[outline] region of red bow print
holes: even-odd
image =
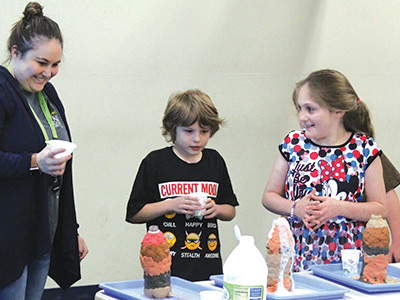
[[[345,157],[341,156],[334,161],[332,161],[332,166],[329,165],[328,162],[324,161],[320,161],[319,164],[320,169],[321,167],[321,181],[323,182],[329,180],[330,178],[334,178],[344,183],[346,176],[344,164],[344,158]]]

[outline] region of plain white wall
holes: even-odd
[[[265,255],[266,236],[275,216],[261,206],[261,197],[277,151],[277,145],[288,131],[298,127],[295,112],[291,104],[291,94],[295,83],[316,69],[335,68],[344,73],[371,110],[378,142],[396,166],[400,168],[399,148],[400,80],[400,26],[398,20],[400,5],[397,1],[253,1],[215,0],[203,1],[141,0],[99,1],[81,0],[43,0],[44,13],[59,23],[65,38],[63,62],[58,76],[52,80],[64,102],[74,141],[78,146],[74,154],[74,179],[76,202],[81,234],[90,248],[90,253],[82,263],[82,279],[77,285],[142,278],[142,272],[138,258],[141,239],[145,233],[145,226],[128,224],[124,221],[126,204],[140,161],[150,151],[167,145],[160,133],[162,115],[169,95],[174,91],[199,88],[208,93],[228,123],[209,141],[209,147],[217,149],[225,158],[240,205],[237,209],[237,216],[232,222],[219,222],[222,241],[222,255],[225,260],[236,244],[232,228],[237,223],[243,234],[253,235],[260,251]],[[0,0],[2,9],[0,21],[1,62],[7,57],[6,42],[12,24],[20,18],[27,1],[16,0],[12,1]],[[46,287],[57,286],[50,279]]]

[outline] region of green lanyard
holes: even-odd
[[[43,113],[49,125],[54,139],[58,139],[58,136],[49,109],[47,103],[44,98],[43,94],[40,90],[37,94],[38,94],[39,103]],[[42,123],[30,104],[29,105],[30,107],[32,112],[42,131],[46,141],[50,140],[45,129]]]
[[[54,139],[58,139],[58,136],[48,107],[47,103],[44,98],[43,94],[40,90],[37,94],[38,94],[38,98],[41,109],[49,125]],[[37,122],[41,129],[46,141],[50,140],[49,139],[48,135],[42,123],[39,118],[30,104],[29,105],[29,106]],[[12,75],[11,69],[9,64],[8,63],[7,68]]]

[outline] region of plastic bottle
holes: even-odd
[[[170,281],[171,273],[170,269],[171,263],[171,256],[167,240],[163,233],[159,230],[157,225],[151,225],[141,244],[140,259],[141,264],[144,271],[144,293],[147,298],[156,298],[158,299],[172,296],[171,285],[171,279]]]
[[[223,267],[224,277],[224,283],[223,300],[265,300],[267,295],[267,288],[268,268],[263,256],[262,255],[254,244],[254,237],[245,235],[240,237],[239,244],[231,253],[227,259]]]

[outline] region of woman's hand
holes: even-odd
[[[63,175],[65,170],[66,162],[72,158],[71,154],[61,158],[55,158],[54,156],[59,153],[65,152],[65,149],[56,149],[50,150],[50,146],[46,146],[43,150],[36,154],[36,158],[37,164],[41,172],[49,175],[56,176]]]
[[[88,248],[83,238],[78,235],[78,240],[79,254],[80,260],[83,260],[85,258],[89,251],[88,252]]]

